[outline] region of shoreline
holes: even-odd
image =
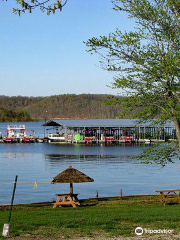
[[[106,200],[104,201],[109,201],[118,200],[122,198],[143,198],[150,197],[154,198],[159,197],[161,196],[157,194],[142,194],[138,195],[133,195],[111,196],[105,197],[107,196],[97,197],[93,197],[85,199],[78,199],[83,202],[90,201],[95,201],[93,200],[101,201]],[[52,204],[56,201],[42,201],[44,202],[39,202],[23,203],[19,203],[12,205],[14,206],[18,206],[33,205],[50,204]],[[8,207],[10,206],[10,202],[9,204],[0,204],[0,207]]]
[[[43,118],[33,119],[32,117],[31,121],[18,121],[21,122],[37,122],[43,120],[49,121],[50,120],[121,120],[119,119],[127,120],[125,119],[131,120],[135,120],[137,119],[127,118]],[[5,121],[1,122],[0,120],[0,123],[11,123],[15,121]]]

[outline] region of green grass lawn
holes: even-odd
[[[58,236],[66,238],[77,237],[100,235],[106,236],[135,236],[134,231],[137,226],[153,229],[174,229],[174,234],[180,231],[180,204],[168,205],[167,203],[165,207],[162,203],[148,203],[144,204],[140,203],[132,204],[122,204],[118,201],[102,202],[97,205],[91,206],[85,206],[74,209],[70,207],[53,209],[51,204],[47,204],[43,206],[35,205],[18,206],[13,209],[11,226],[10,229],[11,236],[21,236],[29,234],[35,236],[40,235],[38,236],[50,237],[54,239]],[[7,222],[9,210],[1,208],[0,215],[0,224],[3,229],[3,224]]]

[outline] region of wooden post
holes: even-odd
[[[98,197],[98,192],[97,190],[96,197],[97,199]]]
[[[121,188],[120,197],[122,200],[123,192],[122,194],[122,190]]]
[[[73,183],[70,183],[70,194],[73,194]]]
[[[16,189],[16,186],[18,177],[16,174],[14,185],[12,197],[11,202],[10,210],[9,211],[8,224],[10,224],[11,217],[13,204],[14,200],[15,193]]]

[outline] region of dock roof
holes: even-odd
[[[106,127],[140,127],[138,126],[145,127],[149,127],[147,126],[154,127],[173,127],[173,126],[172,122],[166,123],[166,124],[162,126],[158,125],[151,125],[151,123],[141,124],[138,123],[136,119],[132,120],[133,119],[54,119],[48,121],[41,126],[45,126],[61,127],[74,128],[82,128],[87,127],[91,128]]]

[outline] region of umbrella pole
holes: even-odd
[[[73,194],[73,183],[70,183],[70,194]]]

